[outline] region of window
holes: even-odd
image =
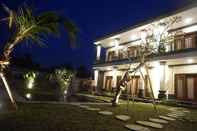
[[[185,38],[185,48],[192,48],[192,37],[187,37],[189,38]]]
[[[193,33],[191,34],[189,34],[177,36],[175,38],[174,46],[174,50],[179,50],[184,49],[195,48],[196,46],[196,39],[195,41],[196,37],[195,39],[196,35]]]
[[[128,56],[131,57],[136,57],[137,55],[137,47],[128,47]]]

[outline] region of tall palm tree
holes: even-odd
[[[56,36],[60,34],[60,30],[62,27],[66,30],[69,37],[70,43],[73,43],[76,39],[76,35],[78,31],[75,25],[68,19],[64,17],[59,15],[58,13],[50,11],[37,14],[34,13],[32,9],[26,6],[20,8],[16,11],[9,9],[7,6],[3,5],[3,7],[8,14],[8,17],[6,18],[1,19],[1,21],[6,21],[11,32],[11,35],[7,42],[5,43],[3,53],[0,59],[0,77],[4,83],[10,99],[14,106],[17,108],[16,103],[12,95],[9,87],[5,77],[5,71],[6,67],[8,67],[11,56],[11,54],[15,48],[17,46],[21,44],[25,41],[30,41],[31,43],[35,43],[40,45],[44,44],[44,38],[49,35],[54,35]]]

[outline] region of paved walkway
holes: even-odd
[[[128,124],[127,124],[123,126],[129,130],[136,131],[152,131],[150,130],[154,128],[157,129],[161,129],[165,127],[169,122],[171,122],[179,120],[183,117],[188,113],[190,113],[189,111],[183,108],[177,108],[171,107],[173,108],[169,108],[169,113],[165,115],[158,115],[157,117],[153,118],[150,117],[148,120],[140,121],[136,121],[136,123]],[[84,103],[69,103],[71,104],[79,107],[84,109],[88,111],[94,111],[98,112],[99,115],[108,116],[114,116],[113,118],[121,121],[125,121],[125,122],[129,120],[130,118],[130,116],[124,115],[119,114],[119,115],[113,113],[113,112],[105,110],[103,110],[99,108],[95,109],[90,106],[93,105],[101,105],[103,104],[108,105],[111,103],[87,103],[87,105]]]

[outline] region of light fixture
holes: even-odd
[[[183,32],[188,33],[194,32],[197,31],[197,25],[196,25],[183,29]]]
[[[101,42],[97,41],[99,42],[95,42],[94,44],[97,45],[101,44]]]
[[[64,94],[67,94],[67,90],[66,91],[65,89]]]
[[[193,19],[191,18],[187,18],[183,21],[187,24],[190,24],[191,23]]]
[[[135,35],[131,35],[130,40],[133,41],[137,39],[137,35],[133,34]]]
[[[26,98],[31,99],[31,97],[32,97],[30,93],[27,93],[26,96]]]
[[[108,72],[109,71],[112,70],[112,67],[107,67]]]
[[[115,40],[113,39],[119,39],[120,37],[120,35],[115,35],[117,36],[113,36],[109,39]]]
[[[187,63],[191,64],[189,63],[193,63],[193,59],[189,59],[188,58]]]

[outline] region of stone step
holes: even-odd
[[[108,115],[106,116],[113,115],[113,112],[107,111],[99,111],[101,112],[97,112],[102,115]]]
[[[159,116],[159,118],[169,121],[175,121],[176,119],[171,117],[165,116]]]
[[[146,127],[140,125],[134,124],[127,124],[129,125],[125,125],[125,129],[126,128],[132,131],[152,131]]]
[[[136,121],[136,123],[141,125],[150,127],[155,128],[162,129],[163,127],[163,125],[157,123],[146,121]]]
[[[89,108],[91,107],[84,105],[79,105],[80,108],[86,108],[84,109]]]
[[[162,119],[154,118],[149,118],[149,121],[163,124],[167,124],[169,122],[167,121]]]
[[[115,118],[122,121],[128,121],[130,118],[130,116],[124,115],[116,115]]]
[[[88,107],[90,108],[86,108],[86,110],[93,111],[100,111],[100,108],[96,108]]]

